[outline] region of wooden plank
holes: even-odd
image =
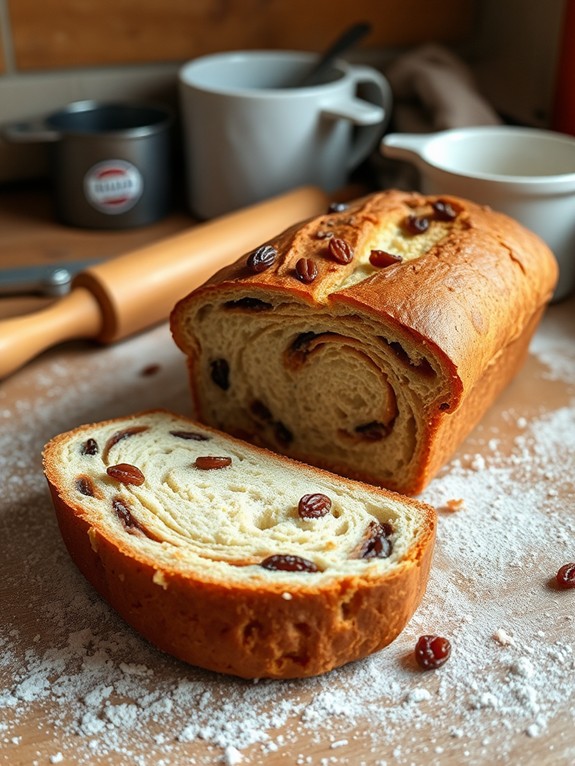
[[[88,0],[80,3],[69,0],[8,0],[16,64],[20,71],[56,68],[184,60],[214,51],[260,47],[322,50],[348,24],[366,19],[373,23],[373,32],[364,44],[367,48],[415,44],[427,41],[457,41],[468,35],[472,27],[476,0],[440,0],[430,3],[425,0],[358,0],[352,3],[335,0],[230,0],[223,4],[213,0],[191,3],[186,0],[173,0],[168,4],[155,0]]]
[[[6,60],[3,42],[4,34],[4,21],[0,16],[0,75],[6,73]]]

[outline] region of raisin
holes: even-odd
[[[161,367],[158,363],[153,363],[148,365],[141,369],[140,374],[143,377],[150,377],[156,375],[160,371]]]
[[[421,358],[418,360],[412,360],[408,353],[398,341],[387,341],[384,337],[383,339],[388,345],[390,349],[394,353],[398,360],[416,370],[420,374],[425,377],[434,377],[436,373],[429,361],[425,358]]]
[[[375,249],[371,251],[369,258],[370,264],[381,269],[391,265],[397,264],[402,262],[402,257],[388,252],[387,251]]]
[[[269,422],[273,419],[270,411],[261,400],[256,399],[251,403],[250,408],[251,413],[259,420],[265,422]]]
[[[109,438],[106,444],[101,458],[106,462],[108,458],[109,452],[113,446],[114,446],[119,442],[134,435],[147,431],[150,426],[134,426],[115,433]]]
[[[567,563],[559,569],[556,575],[556,581],[559,588],[564,589],[568,589],[575,588],[575,563]]]
[[[81,449],[81,454],[88,455],[92,456],[98,453],[99,449],[96,440],[92,438],[89,438],[82,444]]]
[[[438,220],[443,221],[453,221],[457,217],[458,213],[449,202],[440,199],[435,201],[432,205],[434,213],[434,217]]]
[[[286,554],[276,554],[268,557],[259,563],[264,569],[272,570],[298,572],[315,572],[319,571],[315,563],[299,556]]]
[[[196,468],[203,470],[211,470],[224,468],[230,466],[232,462],[232,458],[228,457],[212,456],[198,456],[196,459],[194,464]]]
[[[355,428],[356,433],[368,441],[379,441],[386,437],[389,433],[389,428],[384,424],[378,421],[372,421],[365,424],[360,425]]]
[[[237,300],[228,301],[224,303],[224,309],[244,309],[256,312],[269,310],[273,308],[272,304],[256,298],[247,296]]]
[[[274,431],[275,437],[278,442],[284,446],[288,446],[293,440],[293,435],[289,429],[280,421],[277,421],[275,424]]]
[[[299,334],[293,342],[290,350],[295,352],[305,350],[305,348],[310,341],[319,334],[312,332],[305,332]]]
[[[94,497],[95,494],[94,487],[92,480],[88,477],[84,476],[81,476],[76,479],[76,487],[79,492],[85,496]]]
[[[415,658],[419,666],[424,670],[435,669],[439,667],[445,663],[449,657],[451,652],[451,645],[448,639],[434,635],[423,635],[418,640],[415,649]]]
[[[313,519],[320,518],[326,515],[330,512],[332,504],[331,499],[327,496],[321,493],[305,494],[300,500],[298,506],[298,514],[301,519]]]
[[[128,530],[134,530],[143,531],[142,527],[132,514],[128,505],[121,497],[115,497],[112,501],[113,508],[117,516]]]
[[[298,279],[305,284],[310,284],[315,280],[318,274],[318,269],[316,264],[311,258],[300,258],[295,265],[295,272]]]
[[[353,248],[344,239],[338,238],[332,238],[329,242],[328,249],[330,256],[336,261],[341,264],[347,264],[351,262],[354,256]]]
[[[127,463],[121,463],[107,468],[107,473],[110,477],[123,484],[128,484],[140,486],[145,482],[145,478],[142,472],[137,467]]]
[[[247,265],[252,272],[259,273],[264,271],[272,266],[276,259],[277,255],[276,247],[269,245],[262,245],[250,254],[247,259]]]
[[[182,431],[175,430],[168,432],[173,436],[184,440],[203,441],[207,441],[211,438],[209,436],[193,431]]]
[[[424,216],[410,215],[404,218],[403,227],[409,234],[414,235],[422,234],[429,228],[430,222],[428,218]]]
[[[217,359],[210,362],[210,374],[213,382],[224,391],[228,390],[229,386],[229,365],[227,361],[223,359]]]
[[[389,524],[382,524],[376,521],[372,521],[368,526],[365,539],[362,544],[359,553],[359,558],[365,559],[380,558],[386,558],[390,556],[392,551],[392,545],[388,535],[394,531]]]
[[[385,536],[389,537],[394,533],[394,529],[391,523],[387,522],[381,522],[380,525]]]
[[[328,213],[337,213],[342,212],[348,209],[349,205],[343,202],[333,202],[329,204]]]

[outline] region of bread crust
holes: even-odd
[[[423,503],[404,499],[420,516],[420,534],[399,563],[386,575],[339,577],[317,586],[311,584],[286,588],[286,582],[231,583],[169,568],[132,545],[130,536],[112,533],[111,527],[86,509],[62,479],[60,447],[71,440],[79,441],[91,435],[95,428],[110,423],[124,424],[138,421],[151,413],[139,413],[133,416],[84,426],[54,438],[44,449],[44,468],[61,534],[72,560],[98,593],[137,631],[159,649],[182,660],[207,669],[246,678],[293,678],[317,675],[382,649],[399,635],[420,603],[427,583],[434,545],[436,520],[434,510]],[[375,496],[399,500],[393,493],[330,476],[346,493],[366,489]],[[230,442],[246,447],[255,457],[272,454],[231,438]],[[301,469],[295,461],[273,455],[292,472]],[[327,476],[322,470],[304,466],[318,477]],[[203,431],[217,433],[203,425]]]
[[[300,449],[295,457],[339,473],[409,494],[419,493],[457,447],[519,369],[542,312],[553,293],[558,274],[556,260],[542,240],[509,217],[466,200],[450,196],[429,196],[392,190],[359,199],[343,212],[319,216],[268,241],[279,254],[271,267],[260,273],[251,273],[243,256],[177,304],[171,316],[172,337],[188,358],[191,387],[197,418],[211,422],[201,395],[197,366],[202,352],[188,321],[200,305],[248,293],[264,299],[285,298],[309,310],[311,330],[314,310],[334,313],[334,329],[344,311],[355,312],[364,320],[382,324],[406,345],[436,358],[444,385],[444,397],[421,414],[426,423],[418,444],[415,469],[398,476],[382,477],[381,471],[355,470],[353,465]],[[387,224],[430,209],[439,200],[458,212],[455,220],[444,225],[442,236],[418,257],[368,274],[365,279],[350,282],[358,263],[340,264],[329,255],[329,238],[317,236],[330,232],[358,251],[370,245]],[[295,278],[295,265],[301,257],[312,258],[318,266],[318,277],[309,285]],[[246,438],[258,439],[257,434],[244,432]],[[484,391],[481,398],[473,394],[476,388]]]

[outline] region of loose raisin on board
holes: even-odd
[[[559,569],[556,575],[556,581],[558,586],[562,589],[568,589],[575,588],[575,563],[567,563]]]
[[[435,635],[423,635],[418,640],[415,649],[415,657],[418,664],[423,670],[436,669],[445,663],[449,657],[451,652],[451,645],[448,639]]]

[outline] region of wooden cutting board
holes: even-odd
[[[0,762],[14,766],[36,764],[266,764],[360,765],[550,764],[564,766],[575,763],[575,591],[555,590],[552,580],[559,566],[575,557],[575,299],[549,308],[524,369],[422,497],[440,510],[438,542],[428,591],[414,619],[397,641],[378,655],[319,678],[303,681],[250,683],[194,669],[156,652],[109,610],[77,573],[61,543],[41,470],[40,452],[47,438],[79,424],[157,406],[190,412],[185,366],[164,325],[108,348],[75,342],[48,352],[0,384],[0,605]],[[454,648],[450,660],[439,671],[422,672],[414,663],[412,653],[418,635],[434,632],[449,637]],[[0,265],[9,265],[13,251],[27,237],[41,248],[61,246],[63,232],[46,217],[41,223],[42,232],[11,229],[10,246],[0,242]],[[74,251],[84,258],[103,234],[74,232]],[[166,227],[188,224],[184,215],[165,222]]]

